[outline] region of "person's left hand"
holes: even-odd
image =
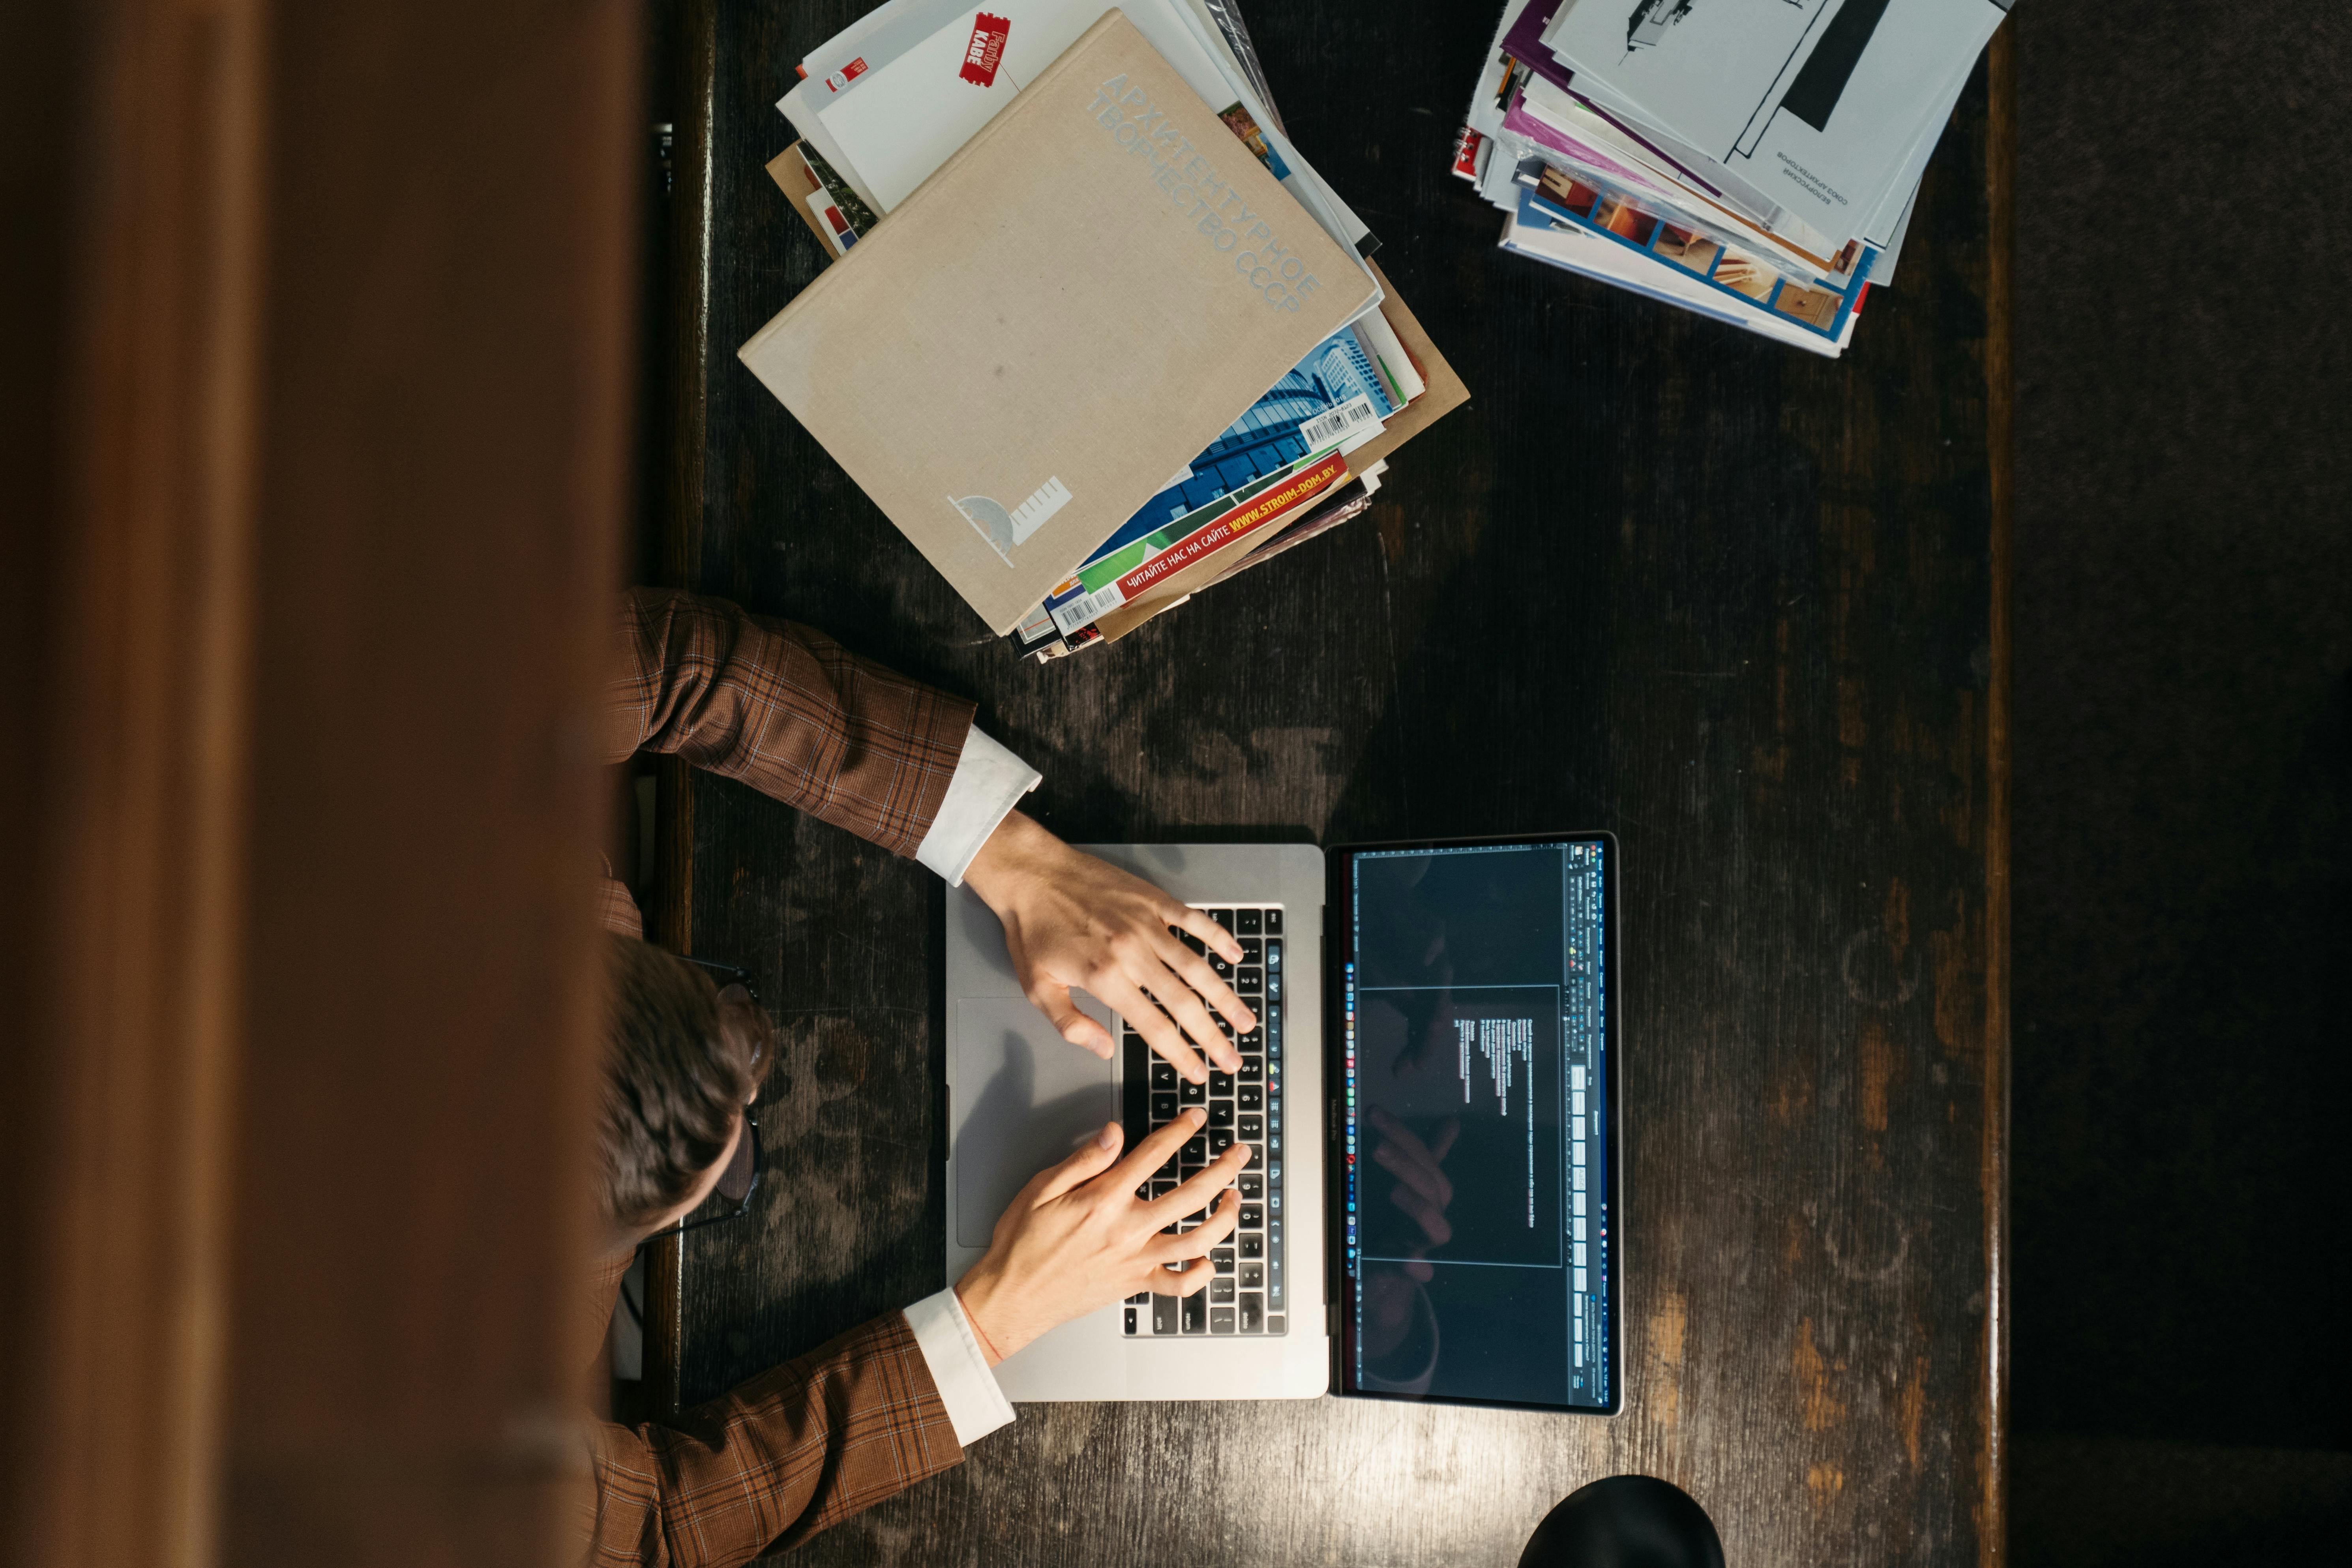
[[[1206,963],[1180,941],[1172,927],[1199,939],[1232,964],[1243,957],[1239,942],[1200,910],[1188,907],[1143,879],[1073,848],[1017,810],[1006,816],[969,865],[964,879],[1003,922],[1010,956],[1025,994],[1065,1038],[1108,1059],[1115,1045],[1108,1029],[1075,1006],[1069,989],[1081,987],[1114,1009],[1186,1079],[1203,1083],[1208,1076],[1193,1044],[1224,1072],[1238,1071],[1240,1054],[1215,1025],[1212,1005],[1241,1034],[1257,1027],[1255,1016]]]
[[[956,1285],[956,1292],[992,1366],[1058,1324],[1139,1292],[1190,1297],[1207,1288],[1215,1272],[1209,1255],[1232,1238],[1242,1202],[1233,1184],[1244,1167],[1247,1146],[1236,1143],[1167,1194],[1146,1200],[1152,1174],[1206,1125],[1206,1111],[1188,1106],[1172,1121],[1150,1133],[1120,1161],[1124,1130],[1114,1121],[1061,1163],[1042,1172],[1024,1187],[996,1223],[988,1252]],[[1178,1228],[1191,1214],[1205,1216],[1190,1229]]]

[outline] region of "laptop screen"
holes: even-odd
[[[1613,841],[1604,837],[1534,842],[1399,847],[1348,851],[1337,871],[1331,936],[1339,949],[1336,1060],[1344,1100],[1338,1179],[1341,1253],[1340,1389],[1360,1395],[1614,1411],[1619,1400],[1610,1127]]]

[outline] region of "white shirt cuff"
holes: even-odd
[[[1041,774],[974,725],[971,728],[939,813],[916,853],[916,858],[954,886],[960,885],[971,859],[1019,800],[1041,781]]]
[[[978,1438],[1016,1419],[1013,1408],[1004,1397],[952,1287],[908,1307],[904,1313],[932,1376],[960,1446],[969,1448]]]

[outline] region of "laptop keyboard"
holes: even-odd
[[[1228,983],[1260,1021],[1256,1031],[1241,1036],[1213,1007],[1210,1014],[1241,1055],[1240,1071],[1229,1075],[1212,1067],[1206,1085],[1189,1084],[1122,1020],[1123,1118],[1129,1146],[1194,1104],[1206,1108],[1207,1125],[1138,1192],[1139,1198],[1163,1195],[1234,1142],[1249,1147],[1249,1162],[1237,1179],[1241,1221],[1227,1243],[1211,1251],[1214,1271],[1206,1289],[1187,1297],[1146,1293],[1129,1298],[1123,1313],[1126,1335],[1277,1335],[1286,1332],[1282,1110],[1284,909],[1278,905],[1200,906],[1241,942],[1243,963],[1232,965],[1188,934],[1181,939]],[[1205,1211],[1186,1217],[1176,1228],[1187,1231],[1208,1218]]]

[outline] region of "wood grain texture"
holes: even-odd
[[[269,8],[268,247],[256,483],[249,895],[236,1137],[219,1562],[239,1566],[576,1563],[587,1482],[572,1423],[593,1355],[579,1302],[596,1225],[591,1187],[602,973],[593,893],[608,793],[593,737],[612,665],[610,605],[626,485],[636,67],[634,7],[616,0],[391,6],[321,3]]]
[[[0,1297],[0,1379],[12,1417],[0,1439],[0,1563],[34,1568],[206,1568],[216,1561],[230,1190],[244,955],[257,302],[261,294],[264,8],[253,3],[115,0],[74,8],[16,8],[0,24],[0,731],[10,738],[0,809],[16,841],[0,866],[0,1181],[10,1282]]]
[[[805,1550],[820,1562],[1508,1563],[1550,1503],[1589,1479],[1634,1469],[1675,1479],[1711,1510],[1738,1563],[1992,1562],[2000,1542],[1998,1265],[2005,1207],[2003,557],[2007,425],[2005,72],[1977,71],[1927,178],[1895,289],[1874,293],[1848,358],[1830,364],[1495,251],[1499,219],[1447,173],[1449,142],[1494,18],[1483,7],[1259,5],[1248,16],[1295,140],[1386,242],[1381,263],[1470,385],[1473,402],[1403,449],[1369,516],[1105,647],[1041,669],[1013,661],[732,355],[817,270],[820,256],[761,169],[792,134],[773,108],[799,58],[861,8],[838,1],[713,16],[706,448],[690,584],[819,626],[904,669],[981,699],[985,725],[1046,771],[1034,809],[1068,838],[1352,839],[1607,826],[1622,836],[1626,869],[1627,1412],[1616,1421],[1362,1404],[1033,1406],[954,1472],[868,1513]],[[752,968],[787,1042],[768,1087],[774,1173],[754,1221],[698,1233],[686,1246],[677,1364],[689,1401],[942,1283],[934,893],[928,874],[724,781],[695,777],[683,883],[695,952]]]
[[[1988,1562],[2007,1562],[2008,1393],[2011,1364],[2009,1147],[2011,1111],[2011,621],[2013,501],[2012,235],[2015,142],[2015,30],[2003,26],[1988,47],[1985,173],[1988,212],[1986,382],[1990,509],[1988,637],[1987,800],[1982,835],[1986,851],[1985,1034],[1987,1042],[1980,1178],[1986,1230],[1987,1291],[1992,1312],[1984,1339],[1988,1394],[1979,1463],[1979,1531]]]

